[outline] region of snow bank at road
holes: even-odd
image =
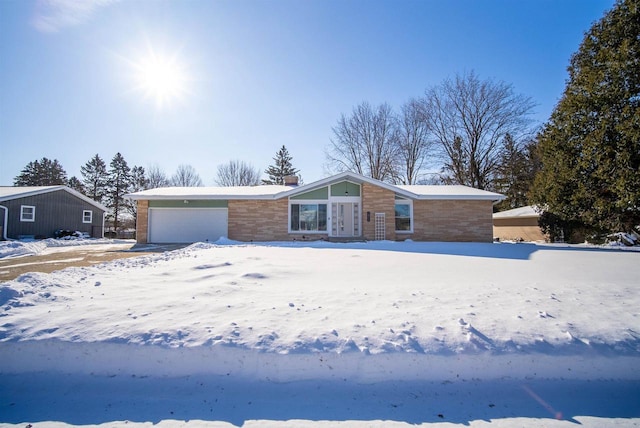
[[[100,239],[84,239],[80,238],[68,239],[53,239],[25,241],[8,241],[0,242],[0,259],[5,258],[38,255],[44,253],[49,249],[53,248],[70,247],[74,247],[90,245],[98,245],[135,244],[134,240]]]
[[[53,340],[0,343],[1,373],[20,373],[46,371],[103,376],[131,376],[136,377],[231,376],[236,379],[277,382],[287,382],[313,380],[346,381],[363,384],[392,381],[410,381],[451,382],[473,380],[520,379],[563,379],[584,380],[601,379],[640,380],[640,357],[631,355],[619,356],[586,353],[562,355],[535,353],[496,354],[489,352],[449,355],[436,355],[420,353],[396,352],[371,355],[356,351],[342,353],[328,352],[316,352],[293,354],[279,354],[226,346],[168,348],[159,346],[141,346],[111,343],[72,343]]]

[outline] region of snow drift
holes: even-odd
[[[248,245],[222,241],[216,244],[195,244],[186,249],[112,262],[89,268],[71,268],[49,274],[30,273],[0,285],[0,356],[3,374],[50,370],[73,373],[179,376],[190,374],[231,375],[251,379],[286,381],[312,379],[347,379],[361,383],[395,380],[444,380],[517,378],[640,379],[640,337],[637,269],[640,253],[608,249],[515,244],[456,244],[397,242],[334,244],[321,242]]]

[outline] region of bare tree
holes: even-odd
[[[168,187],[171,183],[169,179],[163,170],[156,164],[155,164],[148,167],[146,172],[147,188],[152,189],[163,187]]]
[[[260,179],[261,171],[242,161],[238,160],[231,160],[226,164],[218,166],[215,182],[220,186],[254,186],[260,184]]]
[[[203,186],[202,180],[194,168],[190,165],[181,164],[178,167],[175,174],[171,177],[171,185],[179,187],[199,187]]]
[[[424,118],[424,112],[419,101],[412,98],[401,107],[401,114],[397,121],[398,141],[398,166],[397,170],[399,174],[396,181],[400,183],[409,185],[418,183],[421,179],[421,174],[426,166],[434,145],[430,137],[428,125]]]
[[[381,104],[375,111],[368,103],[364,102],[354,108],[351,116],[347,117],[342,113],[337,125],[333,129],[334,136],[326,153],[328,170],[350,171],[379,180],[393,180],[397,173],[396,169],[397,155],[397,141],[398,137],[393,113],[391,107],[387,104]]]
[[[444,160],[445,181],[472,186],[480,189],[491,188],[493,178],[500,161],[500,155],[505,136],[510,133],[514,138],[519,139],[529,132],[530,117],[534,104],[530,98],[514,93],[513,87],[507,83],[490,80],[481,80],[472,72],[467,74],[459,75],[427,90],[422,103],[424,119],[433,135],[441,147]]]

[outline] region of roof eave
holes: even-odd
[[[0,202],[2,202],[28,197],[35,196],[61,190],[65,191],[78,198],[88,203],[105,212],[107,212],[108,208],[98,202],[93,200],[90,198],[67,186],[63,185],[57,185],[53,186],[45,186],[41,189],[35,190],[4,197],[0,197]]]
[[[181,195],[144,195],[128,194],[124,197],[133,200],[271,200],[276,199],[275,195],[187,195],[189,194]]]

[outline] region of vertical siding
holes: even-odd
[[[48,238],[53,237],[56,230],[65,229],[87,233],[94,237],[102,237],[103,212],[94,206],[78,198],[63,190],[51,192],[2,202],[9,210],[7,234],[9,238],[17,239],[21,235],[33,235],[39,238]],[[35,206],[35,222],[20,222],[21,205]],[[92,210],[92,223],[83,223],[83,210]]]

